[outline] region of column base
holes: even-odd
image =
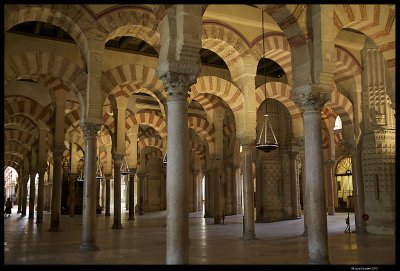
[[[244,234],[242,238],[244,240],[257,240],[259,239],[258,237],[257,239],[255,234]]]
[[[93,243],[83,243],[82,245],[81,243],[79,250],[83,252],[86,251],[92,251],[99,250],[99,248],[97,244]]]
[[[51,232],[57,232],[61,231],[59,227],[52,227],[48,230]]]
[[[123,229],[123,227],[121,223],[116,223],[118,224],[113,224],[112,227],[112,229]]]
[[[320,259],[312,259],[314,260],[309,259],[308,264],[317,265],[329,265],[330,263],[329,259],[328,258],[327,256],[326,258]]]

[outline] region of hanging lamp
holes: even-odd
[[[97,161],[98,161],[97,163],[96,178],[96,179],[101,180],[103,177],[102,171],[101,169],[100,156]]]
[[[165,166],[167,164],[167,150],[163,158],[162,162]]]
[[[78,180],[76,181],[84,181],[83,169],[82,168],[79,177],[78,175]]]
[[[262,127],[256,143],[256,148],[264,152],[269,152],[274,150],[278,147],[278,143],[271,124],[269,120],[269,117],[267,111],[267,98],[265,101],[265,110],[263,126]],[[264,30],[264,13],[262,10],[262,39],[263,55],[265,58],[265,53]],[[264,65],[264,90],[265,98],[267,97],[266,92],[266,85],[267,81],[266,74],[266,65]]]
[[[124,159],[121,165],[120,172],[121,175],[128,175],[130,171],[129,170],[129,169],[126,157],[124,157]]]

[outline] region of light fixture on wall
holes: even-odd
[[[162,160],[162,162],[165,166],[167,163],[167,151],[166,151],[164,156]]]
[[[123,175],[128,175],[130,173],[126,157],[124,156],[123,162],[122,162],[120,170],[120,174]]]
[[[265,101],[265,107],[264,122],[259,134],[258,139],[256,143],[256,147],[257,149],[265,152],[269,152],[274,150],[278,147],[278,143],[270,122],[269,117],[267,111],[267,99]],[[265,53],[264,30],[264,13],[262,10],[262,39],[263,55],[265,58]],[[266,85],[267,81],[266,70],[266,65],[264,65],[264,90],[265,98],[267,98],[266,92]]]

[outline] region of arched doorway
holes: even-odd
[[[351,157],[347,156],[342,158],[341,158],[337,164],[335,172],[335,177],[337,189],[337,194],[338,204],[337,211],[343,211],[347,212],[350,211],[354,211],[353,187],[352,176],[352,166]]]

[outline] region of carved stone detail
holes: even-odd
[[[196,75],[190,74],[177,73],[173,72],[169,72],[160,78],[163,82],[167,92],[169,101],[170,100],[177,99],[187,99],[188,96],[188,92],[190,91],[190,86],[195,83],[197,79]]]
[[[324,105],[329,99],[330,98],[328,94],[327,93],[317,92],[309,92],[311,93],[307,93],[296,95],[294,97],[294,101],[298,104],[303,108],[304,112],[320,112],[322,109]]]
[[[97,136],[97,134],[100,129],[101,125],[99,124],[90,124],[84,123],[86,124],[82,125],[82,128],[85,140],[87,138],[96,138]]]

